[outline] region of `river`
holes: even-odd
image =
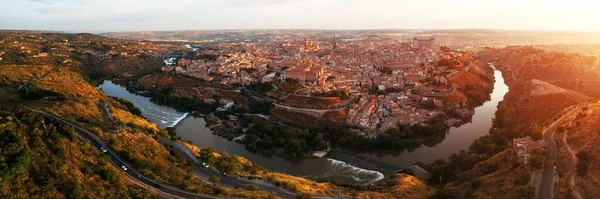
[[[287,160],[278,156],[267,156],[251,152],[241,144],[233,142],[212,134],[211,130],[207,128],[203,118],[189,117],[187,113],[179,112],[174,109],[152,103],[149,98],[131,93],[124,88],[109,81],[104,81],[99,87],[109,95],[129,100],[142,111],[143,116],[163,128],[175,126],[177,131],[177,135],[184,139],[189,140],[201,147],[211,147],[217,151],[221,151],[244,157],[257,164],[269,170],[321,180],[338,180],[352,184],[368,184],[378,181],[399,168],[408,167],[418,161],[426,163],[441,158],[446,158],[453,154],[465,149],[476,139],[488,133],[498,104],[508,91],[500,72],[495,70],[495,85],[490,101],[475,109],[475,113],[471,122],[456,128],[452,127],[442,142],[434,146],[421,146],[411,151],[392,151],[364,152],[353,154],[334,152],[321,159],[310,158],[301,160]],[[352,165],[360,165],[362,168]]]
[[[365,168],[370,168],[374,166],[382,166],[376,163],[383,163],[402,168],[411,166],[417,162],[429,163],[439,159],[446,159],[451,155],[462,150],[468,150],[473,141],[489,133],[498,104],[502,101],[509,88],[505,83],[501,71],[495,70],[494,75],[495,79],[494,88],[489,101],[474,109],[474,114],[471,121],[459,127],[452,127],[442,142],[438,143],[433,146],[427,146],[423,145],[413,150],[397,150],[393,151],[387,150],[383,150],[364,152],[360,152],[353,157],[358,159],[354,161],[345,154],[329,154],[334,157],[338,157],[346,162],[359,162],[354,165],[360,165]],[[377,162],[373,165],[367,164],[360,164],[368,161]]]

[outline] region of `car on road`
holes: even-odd
[[[127,171],[128,170],[126,166],[121,166],[121,168],[122,170]]]
[[[211,166],[206,163],[202,163],[202,165],[204,168],[208,168]]]
[[[104,147],[101,147],[100,150],[104,153],[108,152],[106,151],[108,150]]]

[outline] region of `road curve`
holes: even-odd
[[[543,167],[541,181],[537,196],[538,199],[553,199],[553,193],[552,193],[554,181],[554,169],[555,163],[557,156],[557,148],[555,143],[553,137],[557,124],[570,115],[576,111],[581,109],[581,106],[566,113],[561,117],[551,124],[543,131],[544,139],[548,146],[547,158],[545,162]]]
[[[111,163],[119,170],[123,171],[129,178],[155,190],[163,194],[171,196],[177,198],[186,198],[209,199],[217,199],[221,197],[195,193],[190,192],[168,185],[157,182],[154,180],[145,176],[140,173],[134,168],[124,161],[110,149],[107,145],[100,141],[100,139],[90,132],[67,121],[66,121],[46,112],[38,110],[31,110],[34,112],[42,114],[46,117],[67,125],[73,127],[76,132],[82,137],[89,141],[92,145],[98,149],[104,147],[107,151],[105,154],[109,155]],[[128,169],[126,170],[120,169],[124,165]]]
[[[173,151],[182,158],[188,160],[192,162],[192,167],[194,174],[201,178],[201,179],[206,180],[211,176],[217,176],[221,179],[218,184],[230,188],[237,188],[235,187],[248,188],[249,184],[254,184],[260,187],[261,190],[268,191],[276,193],[280,197],[286,199],[296,198],[296,194],[276,186],[270,183],[264,181],[256,180],[253,181],[245,178],[232,175],[223,175],[218,171],[212,168],[208,169],[203,167],[201,161],[186,147],[182,144],[178,142],[162,137],[160,139],[161,142],[166,143],[172,146]]]

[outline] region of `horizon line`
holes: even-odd
[[[376,28],[354,29],[324,29],[302,28],[258,28],[252,29],[242,28],[232,29],[234,28],[210,29],[184,29],[162,30],[55,30],[33,29],[6,29],[0,28],[0,31],[16,31],[14,32],[22,31],[45,32],[68,33],[73,33],[77,34],[82,33],[98,34],[109,33],[144,32],[173,32],[196,31],[415,31],[419,32],[434,31],[507,31],[530,32],[568,32],[591,33],[600,33],[600,29],[596,29],[592,30],[588,29],[575,30],[557,29],[514,29],[492,28]]]

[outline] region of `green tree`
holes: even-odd
[[[8,125],[0,125],[0,180],[10,180],[26,172],[31,164],[31,154],[29,149],[26,144],[21,137],[16,135],[14,131],[15,129],[10,127],[17,127],[9,123]]]
[[[529,161],[529,162],[532,167],[537,169],[541,169],[543,165],[543,158],[539,156],[533,155],[535,156],[530,156]]]
[[[260,190],[260,187],[258,185],[254,184],[250,184],[249,186],[249,190],[251,191],[255,191]]]
[[[535,195],[535,187],[534,187],[530,185],[521,185],[523,186],[518,186],[516,189],[517,198],[522,199],[530,199],[534,197]]]
[[[173,127],[170,127],[166,128],[166,129],[168,133],[168,134],[172,139],[177,137],[176,129]]]
[[[213,175],[211,176],[210,176],[208,180],[214,185],[216,185],[218,182],[219,184],[220,178],[214,175]]]

